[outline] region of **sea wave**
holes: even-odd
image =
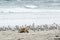
[[[32,6],[36,6],[38,10],[39,8],[51,8],[52,9],[52,8],[60,8],[60,0],[0,0],[0,7],[23,7],[23,8],[26,8],[29,9],[30,8],[31,9],[33,8],[30,6],[29,8],[28,7],[26,7],[26,5],[32,5]],[[36,9],[36,8],[35,8]]]

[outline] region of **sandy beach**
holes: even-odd
[[[60,31],[60,30],[51,30],[49,31],[35,31],[37,32],[30,31],[30,33],[19,33],[16,31],[0,31],[0,40],[54,40],[55,36],[58,35],[59,37]]]

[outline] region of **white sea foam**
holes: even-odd
[[[60,13],[59,15],[60,11],[60,10],[55,10],[49,9],[51,10],[47,9],[31,9],[19,8],[21,9],[17,8],[8,8],[10,9],[6,8],[1,8],[0,12],[1,10],[0,15],[0,26],[3,25],[19,25],[30,24],[34,23],[39,24],[51,24],[55,22],[55,23],[59,23],[60,21]]]

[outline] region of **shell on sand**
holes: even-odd
[[[19,33],[29,33],[28,29],[29,31],[29,27],[24,27],[25,28],[21,28],[19,31]]]

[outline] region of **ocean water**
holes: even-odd
[[[0,0],[0,7],[19,7],[28,8],[32,8],[30,7],[26,7],[31,5],[34,6],[39,9],[42,8],[56,8],[60,9],[60,0]]]
[[[0,0],[0,26],[6,26],[11,25],[9,26],[21,25],[25,25],[25,24],[29,25],[33,23],[35,23],[37,25],[46,24],[50,24],[55,23],[60,24],[60,0]]]

